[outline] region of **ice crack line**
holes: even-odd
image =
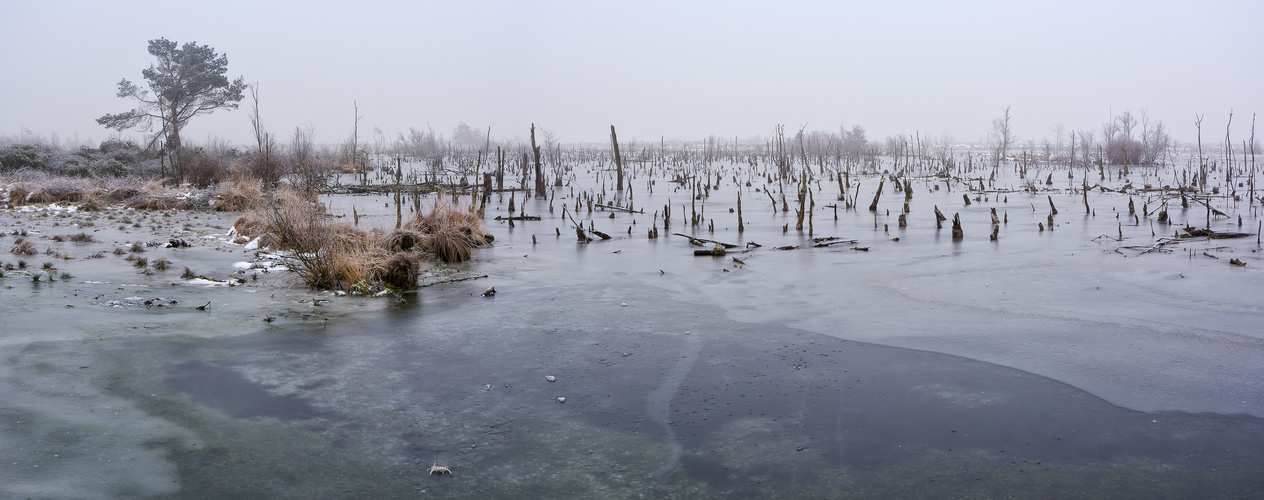
[[[701,341],[696,334],[685,334],[682,357],[668,372],[662,384],[650,392],[647,398],[647,414],[661,426],[666,436],[670,454],[670,460],[654,472],[656,478],[665,479],[678,470],[683,453],[683,446],[677,439],[671,418],[671,401],[696,362],[701,346]]]

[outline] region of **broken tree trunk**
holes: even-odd
[[[534,156],[535,194],[540,197],[546,197],[546,192],[545,181],[541,162],[540,149],[536,144],[535,135],[535,127],[532,123],[530,137]]]
[[[617,176],[617,183],[616,188],[619,192],[623,192],[624,180],[624,172],[618,143],[614,125],[611,125],[611,139],[613,147]]]
[[[876,212],[885,179],[879,181],[880,182],[879,186],[871,204],[868,209],[872,212]]]

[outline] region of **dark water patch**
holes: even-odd
[[[744,480],[778,468],[794,467],[845,470],[859,477],[876,474],[878,481],[911,463],[921,463],[920,469],[902,471],[905,480],[930,480],[962,461],[979,462],[1015,473],[1053,467],[1061,470],[1059,481],[1072,485],[1080,469],[1136,462],[1118,477],[1141,481],[1147,466],[1181,468],[1183,476],[1172,481],[1186,485],[1216,477],[1216,467],[1264,469],[1264,463],[1255,450],[1264,449],[1264,423],[1254,417],[1166,413],[1148,414],[1119,408],[1070,386],[1025,372],[948,355],[864,344],[781,329],[767,329],[735,339],[709,336],[698,361],[673,401],[673,424],[686,449],[681,472],[737,496],[759,497],[764,483]],[[962,488],[977,478],[955,477],[938,478],[939,483],[961,481]],[[943,457],[944,463],[927,462],[927,456]],[[1232,489],[1250,486],[1239,481]],[[785,478],[766,480],[784,484]]]
[[[302,399],[294,396],[280,396],[270,393],[267,386],[252,382],[233,369],[196,360],[175,365],[164,383],[173,391],[186,394],[199,403],[220,410],[234,418],[268,417],[284,420],[302,420],[322,417],[326,414],[316,409]]]

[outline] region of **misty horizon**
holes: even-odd
[[[120,78],[142,83],[140,72],[152,63],[145,42],[156,37],[208,45],[228,57],[228,74],[258,85],[260,114],[266,129],[282,138],[311,126],[319,143],[336,145],[352,136],[354,106],[359,107],[361,139],[394,138],[415,128],[450,136],[461,123],[503,142],[526,142],[531,123],[550,132],[562,144],[607,144],[610,124],[617,126],[622,142],[766,140],[776,125],[784,125],[788,134],[864,127],[872,143],[898,135],[957,144],[986,144],[993,119],[1009,106],[1020,148],[1056,137],[1053,128],[1100,131],[1102,123],[1126,110],[1165,123],[1173,140],[1186,144],[1196,141],[1195,115],[1203,115],[1203,146],[1223,144],[1228,113],[1233,112],[1232,141],[1246,140],[1264,98],[1255,88],[1264,75],[1251,34],[1264,9],[1259,5],[1168,3],[1150,5],[1070,3],[1016,7],[1000,3],[861,5],[803,2],[775,8],[739,3],[603,5],[551,2],[536,5],[372,4],[349,12],[336,3],[316,3],[297,12],[280,6],[228,2],[225,19],[182,6],[81,4],[69,9],[33,4],[16,5],[0,24],[6,78],[0,85],[5,111],[0,117],[0,138],[30,136],[91,145],[117,135],[94,122],[101,115],[129,110],[134,104],[115,96]],[[183,134],[192,142],[253,143],[247,103],[238,109],[195,118]],[[145,134],[130,130],[121,136],[140,143]]]

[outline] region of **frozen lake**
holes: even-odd
[[[795,230],[796,189],[785,181],[787,214],[777,185],[743,167],[717,165],[696,174],[710,178],[707,197],[659,172],[631,177],[633,213],[589,208],[582,192],[601,193],[601,181],[581,170],[549,199],[514,197],[516,211],[542,220],[506,222],[510,193],[492,194],[483,226],[496,240],[472,262],[444,268],[433,279],[486,276],[386,298],[340,297],[288,287],[285,273],[267,273],[232,288],[199,286],[168,275],[142,276],[113,256],[57,262],[75,278],[36,286],[10,272],[0,293],[6,322],[0,350],[0,494],[12,497],[269,497],[604,498],[788,498],[1101,495],[1130,497],[1253,496],[1260,492],[1264,427],[1261,259],[1256,238],[1166,240],[1186,225],[1205,227],[1206,209],[1171,192],[1089,192],[1084,208],[1084,171],[1053,170],[1054,185],[1026,193],[1015,179],[972,193],[963,182],[912,177],[907,228],[897,227],[905,196],[887,181],[876,212],[867,211],[879,178],[851,174],[857,208],[833,210],[840,190],[828,179],[812,183],[811,229]],[[187,224],[224,234],[234,216],[177,214],[120,229],[97,218],[97,246],[73,247],[80,256],[137,239],[166,240]],[[227,276],[254,254],[212,236],[194,248],[160,250],[210,276]],[[390,196],[339,196],[324,199],[334,214],[360,213],[362,224],[393,226],[395,209]],[[1254,232],[1259,220],[1244,198],[1236,208],[1217,196],[1212,204],[1235,217],[1213,219],[1211,230]],[[738,245],[722,257],[694,257],[695,246],[673,232]],[[612,237],[577,244],[572,219]],[[1138,212],[1168,202],[1169,224],[1127,210],[1130,196]],[[175,299],[176,307],[127,307],[129,297]],[[44,234],[79,232],[74,215],[58,228],[37,220]],[[1109,180],[1089,172],[1088,185],[1123,186],[1108,167]],[[12,228],[36,227],[29,216],[3,215]],[[955,242],[949,228],[959,213],[965,238]],[[1001,219],[997,241],[990,241],[993,208]],[[812,237],[852,241],[814,248]],[[740,190],[745,229],[738,232],[736,208]],[[452,475],[427,475],[432,464],[448,466]],[[694,207],[702,210],[701,225],[688,223]],[[670,203],[672,225],[664,228],[662,211]],[[937,230],[934,207],[949,219]]]

